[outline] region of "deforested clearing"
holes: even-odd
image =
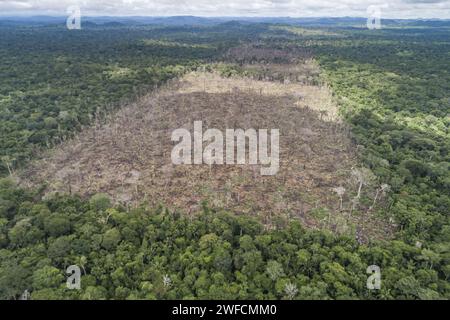
[[[358,234],[363,241],[374,238],[383,238],[392,233],[392,227],[384,219],[373,214],[368,204],[351,202],[358,191],[358,184],[350,179],[352,169],[357,167],[356,148],[351,142],[349,130],[339,119],[338,109],[327,86],[309,85],[296,80],[280,81],[233,76],[228,78],[220,76],[217,71],[189,73],[140,99],[78,134],[75,138],[65,142],[33,163],[21,174],[23,185],[39,185],[43,183],[49,196],[55,193],[75,193],[87,197],[97,193],[107,193],[115,202],[128,206],[136,206],[143,202],[153,205],[161,205],[194,217],[204,200],[214,208],[227,210],[237,214],[256,216],[269,228],[277,227],[289,219],[299,219],[306,227],[325,228],[338,233]],[[280,164],[278,174],[271,176],[261,176],[258,165],[173,165],[171,159],[171,151],[175,144],[171,139],[172,130],[184,128],[192,132],[194,121],[203,121],[203,130],[214,128],[223,131],[228,128],[237,129],[280,129]],[[373,198],[377,187],[365,185],[362,191]],[[346,190],[340,197],[334,190],[340,187]],[[268,66],[264,65],[263,69],[266,73]],[[258,69],[253,65],[249,69]]]

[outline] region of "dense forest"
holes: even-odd
[[[450,299],[450,234],[449,219],[450,197],[449,117],[450,111],[450,35],[448,27],[411,26],[373,31],[346,27],[301,28],[294,26],[230,22],[211,26],[92,26],[72,32],[58,26],[0,26],[0,174],[0,299],[17,299],[27,289],[32,299]],[[379,208],[377,213],[398,225],[393,239],[361,243],[352,235],[338,235],[326,230],[310,230],[297,221],[279,217],[274,228],[269,230],[256,219],[214,209],[206,202],[196,216],[187,216],[162,206],[154,208],[144,203],[136,208],[115,205],[106,194],[99,193],[87,198],[76,195],[59,195],[43,199],[43,188],[29,189],[18,186],[14,175],[44,150],[60,143],[119,107],[185,72],[205,68],[216,62],[227,61],[228,48],[248,43],[302,53],[315,58],[323,72],[310,81],[329,85],[345,119],[351,128],[352,140],[359,151],[359,161],[376,175],[377,181],[390,186],[389,209]],[[69,290],[66,286],[66,267],[75,264],[82,268],[82,290]],[[367,267],[371,265],[381,266],[382,283],[381,290],[367,290]],[[239,62],[219,70],[226,76],[242,73],[250,75]]]

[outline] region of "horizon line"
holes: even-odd
[[[178,18],[186,17],[210,19],[227,18],[232,19],[230,18],[274,19],[342,19],[346,18],[357,19],[367,19],[367,16],[253,16],[239,15],[217,16],[195,15],[123,15],[96,15],[86,14],[81,17],[100,18],[104,17],[113,18]],[[41,17],[54,18],[67,18],[67,15],[38,14],[8,14],[0,13],[0,18],[37,18]],[[450,18],[441,18],[433,17],[427,18],[421,17],[409,18],[392,17],[388,18],[382,18],[382,20],[450,20]]]

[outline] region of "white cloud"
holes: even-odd
[[[390,8],[382,10],[383,18],[450,18],[450,0],[307,0],[166,0],[0,0],[0,15],[23,14],[29,14],[36,15],[40,14],[65,15],[66,10],[70,5],[79,4],[84,15],[122,15],[158,16],[181,15],[214,16],[289,16],[293,17],[330,16],[365,16],[368,5],[388,4]]]

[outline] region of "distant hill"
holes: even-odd
[[[82,23],[92,27],[96,25],[101,25],[111,27],[117,27],[129,25],[155,25],[178,26],[190,25],[205,26],[231,22],[262,23],[268,23],[287,24],[307,26],[360,26],[366,24],[366,18],[362,17],[318,17],[302,18],[280,17],[208,17],[186,16],[153,17],[141,16],[129,16],[125,17],[109,16],[91,16],[87,17],[82,17]],[[61,16],[31,16],[27,17],[23,16],[0,16],[0,26],[7,26],[30,25],[35,26],[44,25],[65,24],[67,17]],[[383,19],[383,24],[391,26],[417,26],[440,27],[450,27],[450,20],[431,19],[429,20],[407,19]]]

